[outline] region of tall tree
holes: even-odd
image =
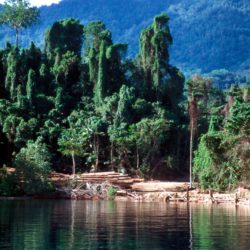
[[[26,93],[27,99],[31,108],[34,104],[35,95],[36,83],[36,79],[34,70],[30,69],[28,73],[28,80],[26,86]]]
[[[104,39],[101,43],[100,50],[98,66],[98,73],[97,84],[96,84],[94,92],[95,96],[95,102],[96,106],[100,106],[102,105],[106,92],[105,94],[106,87],[107,89],[106,83],[107,79],[106,78],[106,48]]]
[[[212,83],[210,79],[205,78],[195,75],[188,81],[187,82],[188,107],[189,117],[190,140],[189,164],[190,178],[190,188],[192,185],[192,175],[193,155],[194,137],[197,131],[198,121],[199,117],[203,114],[207,115],[207,111],[209,95],[209,90],[211,87],[211,83]]]
[[[67,156],[71,156],[72,160],[72,174],[73,178],[75,178],[76,166],[75,157],[78,156],[83,156],[85,152],[84,149],[86,142],[87,144],[88,135],[86,131],[86,129],[75,128],[71,127],[71,128],[66,129],[62,132],[61,136],[58,141],[59,146],[59,150],[63,155]]]
[[[109,95],[113,94],[114,92],[118,92],[121,86],[127,82],[125,74],[125,68],[124,63],[128,45],[123,43],[117,43],[110,45],[107,49],[106,54],[107,62],[106,71],[108,84],[107,93]]]
[[[169,56],[168,49],[172,42],[172,38],[170,32],[168,24],[169,19],[167,15],[163,14],[155,17],[153,24],[146,29],[142,31],[140,38],[140,51],[139,58],[141,67],[143,72],[144,84],[143,88],[146,94],[150,94],[151,98],[155,98],[156,100],[160,101],[160,90],[163,85],[167,83],[168,78],[170,77],[168,72],[169,66]],[[152,97],[152,93],[149,91],[153,91],[154,95]]]
[[[16,100],[17,94],[17,86],[19,81],[18,80],[20,68],[20,56],[19,51],[18,49],[14,49],[10,51],[7,58],[7,69],[5,81],[5,87],[9,94],[11,100]]]
[[[112,43],[111,37],[111,33],[110,31],[106,29],[105,24],[100,21],[95,21],[97,22],[92,22],[85,27],[85,42],[84,46],[85,52],[85,60],[88,64],[89,68],[89,80],[95,90],[98,80],[98,74],[100,77],[100,73],[105,70],[99,67],[101,67],[105,64],[106,58],[106,53],[107,47],[111,45]]]
[[[71,52],[80,57],[81,48],[82,48],[84,28],[82,24],[80,24],[80,20],[69,18],[70,19],[65,19],[55,22],[50,29],[47,30],[45,37],[45,50],[48,57],[52,62],[53,63],[57,55],[61,56],[67,52]]]
[[[197,114],[198,116],[197,107],[197,101],[195,96],[193,95],[192,95],[189,100],[189,112],[190,126],[189,124],[190,132],[190,145],[189,164],[190,182],[190,187],[192,187],[192,172],[193,154],[193,146],[194,136],[197,129]]]
[[[27,28],[33,24],[37,21],[39,16],[39,12],[37,8],[35,7],[31,7],[29,1],[25,0],[5,0],[2,13],[0,15],[0,23],[1,23],[10,27],[15,30],[16,36],[16,47],[18,47],[19,31],[22,28]]]

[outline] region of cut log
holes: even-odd
[[[131,178],[128,174],[123,174],[112,171],[108,172],[104,172],[90,173],[85,173],[77,175],[76,174],[75,181],[78,183],[98,183],[109,182],[109,183],[117,186],[123,188],[130,189],[131,187],[134,183],[138,183],[144,181],[143,179],[135,178],[136,179]],[[50,180],[54,182],[57,185],[61,185],[68,181],[72,177],[69,175],[58,173],[53,172],[51,175]]]

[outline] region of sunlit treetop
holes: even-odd
[[[15,30],[16,34],[16,47],[18,47],[18,34],[20,29],[23,28],[27,28],[33,24],[37,21],[39,16],[39,12],[37,8],[35,7],[31,7],[30,2],[26,0],[5,0],[3,7],[3,11],[0,14],[0,23],[4,25],[6,25]]]

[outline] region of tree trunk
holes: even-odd
[[[74,180],[75,178],[75,161],[74,152],[72,152],[72,164],[73,162],[72,167],[72,174]]]
[[[189,167],[190,175],[190,188],[192,188],[192,171],[193,153],[193,143],[195,130],[197,127],[197,116],[198,118],[197,102],[195,96],[192,96],[191,100],[189,103],[189,107],[190,125],[190,163]]]
[[[110,153],[111,167],[113,171],[114,169],[113,163],[114,157],[114,144],[112,140],[111,142],[111,149]]]
[[[140,166],[139,161],[140,163],[139,152],[138,145],[136,145],[136,163],[137,161],[136,167],[138,171],[139,168],[139,164]]]
[[[98,170],[99,164],[99,136],[98,135],[94,135],[96,136],[96,141],[95,139],[96,143],[96,157],[95,168],[95,172],[99,171]]]
[[[190,188],[192,188],[192,169],[193,153],[193,121],[191,121],[190,134],[190,163],[189,167],[190,177]]]
[[[18,28],[15,28],[16,36],[16,48],[18,48],[19,38],[19,33]]]

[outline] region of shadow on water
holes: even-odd
[[[119,249],[123,250],[132,249],[237,249],[250,249],[250,208],[246,207],[205,205],[189,205],[185,203],[176,204],[154,203],[142,203],[103,201],[58,201],[21,200],[17,201],[0,201],[0,249],[30,250],[43,249],[49,250],[54,249],[66,250],[71,249]]]

